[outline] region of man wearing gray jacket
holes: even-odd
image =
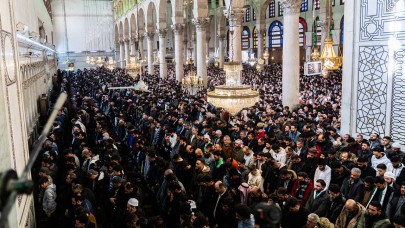
[[[39,180],[39,184],[44,190],[44,192],[42,200],[42,206],[43,210],[47,216],[49,224],[52,225],[53,221],[55,220],[54,215],[55,210],[57,205],[55,199],[56,201],[56,185],[50,182],[48,178],[47,177],[43,177]]]

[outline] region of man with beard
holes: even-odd
[[[319,158],[317,161],[317,168],[315,172],[314,178],[314,182],[320,180],[318,179],[322,179],[326,184],[325,188],[326,190],[329,186],[331,179],[331,173],[332,171],[330,167],[326,165],[326,163],[325,159]]]
[[[372,151],[375,147],[376,148],[381,146],[380,138],[379,140],[379,134],[378,134],[374,132],[375,133],[371,133],[369,138],[370,148]]]
[[[362,199],[363,195],[362,190],[363,192],[363,182],[360,178],[361,174],[361,170],[357,168],[352,168],[350,175],[350,177],[347,177],[343,182],[341,189],[342,195],[347,199],[353,199],[358,202]]]
[[[365,158],[359,157],[357,160],[357,167],[361,170],[361,174],[360,178],[363,180],[367,177],[369,176],[374,177],[376,176],[376,170],[371,167],[370,167],[368,162]]]
[[[332,143],[329,138],[326,138],[324,134],[320,134],[319,136],[318,134],[317,146],[319,146],[321,150],[321,153],[325,153],[329,152],[332,147],[333,144]]]
[[[394,196],[390,202],[389,203],[387,207],[386,213],[390,220],[392,221],[394,217],[402,215],[403,216],[405,215],[404,212],[403,208],[405,208],[405,182],[403,182],[400,187],[400,195],[398,196]]]
[[[299,200],[300,204],[304,207],[309,197],[311,192],[314,187],[312,181],[305,172],[299,172],[297,175],[297,179],[294,183],[292,188],[291,195]]]
[[[325,216],[327,205],[328,200],[327,200],[329,196],[326,190],[326,184],[324,180],[320,179],[319,178],[316,182],[308,200],[305,206],[305,207],[310,213],[314,213],[320,216],[321,217]]]
[[[361,151],[360,149],[357,153],[358,158],[364,158],[371,166],[371,158],[373,155],[370,149],[370,144],[367,142],[362,142],[361,145]]]
[[[302,206],[300,204],[298,200],[292,197],[286,200],[286,205],[283,211],[282,222],[282,227],[285,228],[291,228],[304,227],[306,223],[309,212]]]
[[[328,190],[329,196],[328,207],[325,217],[329,219],[330,222],[334,224],[339,216],[345,203],[346,199],[341,194],[339,186],[335,184],[331,184]]]
[[[377,176],[374,181],[375,183],[375,187],[372,191],[371,196],[368,202],[368,206],[372,201],[376,201],[382,205],[382,209],[385,211],[386,208],[393,193],[393,188],[389,186],[388,186],[383,177],[379,176]]]
[[[312,148],[308,150],[307,157],[305,161],[305,163],[302,169],[302,171],[306,172],[309,176],[313,179],[315,172],[317,168],[317,157],[318,151],[314,148]]]
[[[384,154],[383,149],[380,145],[379,147],[375,147],[372,149],[373,155],[371,159],[371,164],[373,168],[377,170],[377,166],[380,164],[384,164],[386,165],[388,170],[391,171],[392,169],[392,165],[390,161],[387,157],[385,153]]]
[[[399,156],[392,156],[390,159],[391,162],[393,167],[392,172],[394,175],[396,179],[400,174],[404,167],[404,165],[405,164],[401,163],[400,158]]]
[[[362,215],[359,220],[357,226],[357,228],[369,228],[384,227],[388,227],[390,224],[390,222],[383,210],[381,204],[377,201],[371,201],[367,209],[367,212]]]
[[[211,170],[213,169],[215,165],[215,161],[214,156],[212,153],[212,144],[208,144],[210,145],[207,145],[205,149],[203,158],[202,159],[204,162],[204,164],[210,167],[210,171]]]

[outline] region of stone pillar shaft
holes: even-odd
[[[258,59],[263,57],[263,52],[265,44],[264,45],[263,38],[266,30],[264,29],[259,29],[257,32],[258,45],[257,50],[257,57],[256,55],[257,59]]]
[[[209,20],[209,18],[198,17],[193,19],[193,23],[196,27],[196,43],[197,51],[196,49],[197,55],[196,63],[197,65],[197,76],[202,78],[205,89],[207,86],[207,77],[206,56],[206,46],[204,43],[206,39],[206,35],[205,28]]]
[[[245,14],[245,9],[243,8],[234,8],[229,16],[228,14],[227,16],[231,27],[230,30],[230,44],[232,45],[229,51],[229,56],[231,61],[240,62],[242,61],[241,51],[241,43],[242,25],[242,21],[243,17]]]
[[[150,74],[154,74],[153,59],[153,46],[154,36],[154,32],[146,32],[145,35],[147,38],[147,55],[148,73]]]
[[[187,58],[187,55],[183,56],[184,52],[183,45],[183,36],[184,24],[178,24],[174,24],[173,23],[172,28],[174,32],[174,36],[175,54],[175,62],[176,80],[180,83],[184,76],[184,68],[183,63],[184,65],[184,59]]]
[[[124,43],[122,40],[120,43],[120,67],[123,68],[125,67],[125,56]]]
[[[127,39],[126,38],[124,42],[125,56],[125,66],[129,63],[130,49],[130,43],[128,42],[131,42]]]
[[[167,29],[160,29],[156,32],[158,32],[159,38],[159,48],[160,74],[160,78],[164,79],[167,78],[167,73],[166,54],[166,41]]]
[[[219,51],[219,57],[218,55],[219,61],[219,67],[222,68],[223,68],[224,58],[225,46],[225,42],[226,36],[224,35],[219,35],[219,40],[217,41],[219,41],[218,45]]]
[[[284,37],[289,37],[283,41],[283,59],[282,74],[283,72],[282,81],[282,102],[283,106],[288,106],[291,108],[298,103],[299,93],[299,35],[298,24],[300,9],[300,7],[302,0],[281,0],[280,3],[284,10]]]

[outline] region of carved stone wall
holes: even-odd
[[[345,40],[344,53],[351,53],[344,56],[343,77],[342,120],[342,132],[345,133],[369,135],[373,132],[378,132],[381,136],[389,135],[397,142],[405,144],[405,75],[404,63],[405,53],[405,29],[403,25],[405,21],[405,2],[396,0],[364,0],[360,1],[345,1]]]

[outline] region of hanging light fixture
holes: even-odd
[[[186,77],[182,79],[182,83],[181,81],[182,87],[183,89],[190,92],[191,95],[194,95],[199,90],[204,87],[202,78],[197,76],[195,71],[194,70],[190,70],[190,71]]]
[[[116,63],[113,58],[114,57],[109,57],[109,60],[108,60],[106,68],[110,70],[111,71],[113,71],[115,69]]]
[[[100,57],[97,57],[96,65],[100,68],[104,65],[105,62],[103,58],[99,56]]]
[[[230,34],[229,39],[231,39],[232,54],[230,60],[230,62],[224,63],[225,79],[225,85],[215,86],[215,90],[207,93],[207,101],[217,107],[221,107],[228,111],[231,115],[235,115],[244,108],[252,107],[259,99],[259,93],[251,89],[249,85],[243,85],[240,78],[242,69],[242,66],[240,62],[233,62],[233,32],[234,34],[233,27],[237,26],[235,24],[234,18],[232,18],[232,0],[231,0],[230,7],[226,13],[228,16],[230,30]]]
[[[131,77],[135,79],[139,71],[140,67],[137,62],[135,56],[130,56],[130,60],[128,65],[127,63],[126,70],[127,74]]]
[[[263,59],[267,60],[268,58],[269,60],[270,54],[268,48],[266,47],[264,52],[263,55]]]
[[[328,2],[328,11],[329,13],[327,18],[328,20],[328,26],[327,37],[324,42],[324,47],[321,54],[320,59],[325,70],[331,71],[339,69],[342,65],[342,57],[336,55],[333,48],[333,40],[330,36],[330,32],[329,32],[331,20],[331,4],[330,0]]]

